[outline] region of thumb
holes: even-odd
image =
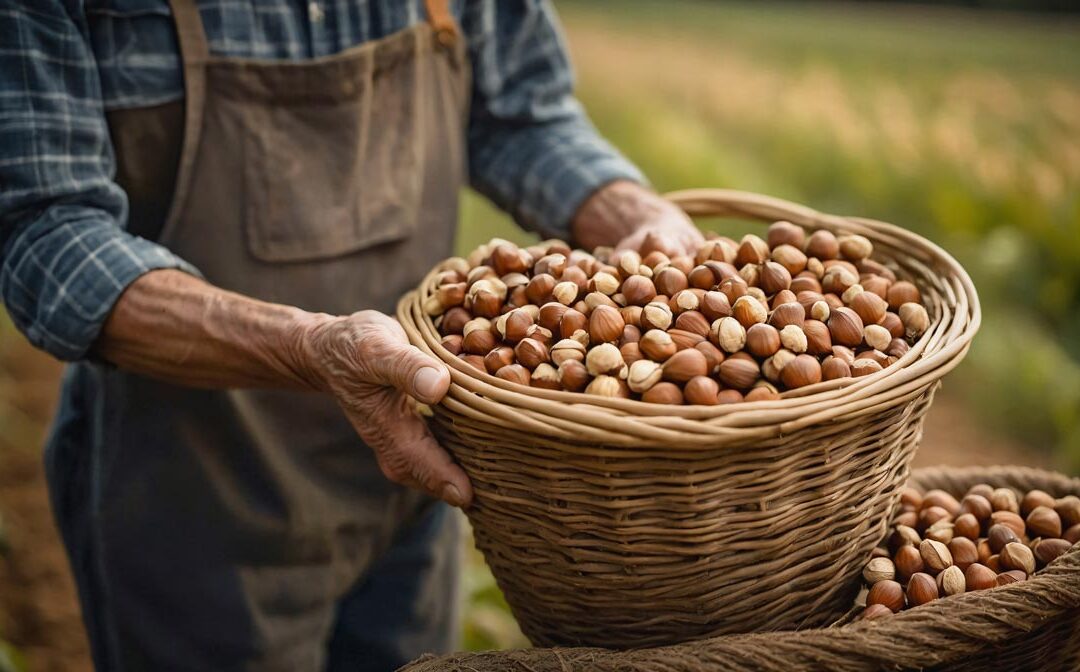
[[[370,338],[376,342],[361,343],[361,357],[368,360],[368,365],[377,383],[394,387],[422,403],[435,404],[442,400],[448,390],[450,382],[449,370],[442,363],[411,345],[391,336],[387,331],[380,330],[377,335],[373,334]]]

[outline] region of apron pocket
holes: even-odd
[[[245,223],[247,242],[252,255],[266,262],[300,262],[337,257],[410,237],[416,229],[421,188],[421,162],[416,103],[417,65],[412,52],[396,55],[367,51],[362,76],[345,77],[333,83],[345,92],[344,99],[291,100],[273,105],[253,105],[244,109]]]

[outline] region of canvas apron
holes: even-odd
[[[334,605],[427,503],[421,495],[389,483],[332,398],[321,394],[274,390],[207,391],[169,385],[97,364],[82,363],[69,371],[64,403],[77,410],[53,436],[84,434],[83,442],[57,441],[48,458],[57,513],[79,580],[99,666],[163,669],[162,660],[191,669],[231,669],[242,661],[252,669],[309,669],[332,624]],[[184,103],[109,113],[120,183],[130,195],[132,232],[157,240],[199,269],[216,286],[264,300],[338,315],[369,308],[392,313],[396,301],[436,262],[450,254],[465,166],[464,138],[469,92],[466,53],[444,1],[426,1],[428,22],[330,57],[300,63],[211,57],[195,0],[171,0],[183,61],[186,96]]]

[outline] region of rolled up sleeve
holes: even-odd
[[[114,161],[102,104],[98,75],[78,3],[44,2],[32,4],[0,0],[0,295],[14,323],[34,345],[66,361],[85,357],[119,296],[137,277],[153,269],[174,268],[197,274],[195,269],[163,247],[123,231],[127,210],[126,196],[113,180]]]
[[[485,1],[468,5],[463,20],[473,65],[473,93],[468,135],[471,185],[513,216],[522,227],[549,236],[568,238],[570,221],[579,206],[596,189],[619,178],[645,182],[639,170],[599,135],[573,94],[573,74],[557,18],[550,4],[539,0]]]

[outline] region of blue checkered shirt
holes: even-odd
[[[178,268],[198,272],[164,247],[126,233],[127,200],[113,179],[116,166],[103,113],[107,110],[155,105],[183,98],[183,84],[175,32],[166,0],[0,0],[0,293],[14,322],[36,346],[68,361],[84,357],[124,287],[151,269]],[[591,191],[616,178],[642,179],[637,170],[597,135],[572,94],[572,74],[553,8],[544,0],[455,0],[451,6],[465,33],[473,65],[473,99],[468,138],[471,185],[512,214],[523,227],[549,235],[565,235],[572,213]],[[198,3],[213,55],[299,60],[329,55],[369,40],[381,38],[425,19],[421,0],[324,0],[306,3],[286,0],[206,0]]]

